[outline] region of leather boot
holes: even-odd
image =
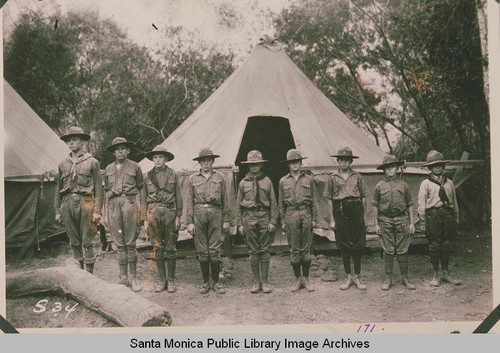
[[[443,282],[447,282],[454,285],[460,285],[461,283],[461,281],[457,279],[455,279],[449,276],[449,274],[447,270],[443,270],[443,276],[442,274],[441,279]]]
[[[350,288],[350,286],[354,284],[352,278],[351,274],[348,274],[345,282],[339,287],[341,291],[342,290],[346,290]]]
[[[305,289],[309,292],[310,292],[314,291],[314,287],[310,284],[309,279],[309,277],[302,277],[302,283]]]
[[[300,290],[302,284],[301,282],[301,278],[299,277],[295,277],[295,280],[291,289],[292,292],[295,292]]]
[[[407,275],[402,275],[402,282],[406,287],[408,289],[412,290],[416,289],[415,285],[410,281]]]
[[[440,285],[440,281],[439,274],[438,272],[434,272],[432,280],[430,281],[430,285],[436,287],[438,287]]]
[[[127,272],[127,265],[126,263],[124,264],[119,264],[120,274],[118,283],[127,286],[129,286],[129,284]]]
[[[226,292],[226,291],[221,283],[215,282],[217,283],[214,283],[213,287],[214,291],[218,294],[225,294]]]
[[[386,275],[386,277],[382,285],[381,284],[381,289],[385,291],[389,290],[391,288],[392,284],[392,279],[391,275]]]
[[[262,292],[265,293],[270,293],[272,292],[272,288],[270,284],[268,282],[269,262],[267,261],[265,261],[260,263],[261,265],[261,272],[262,288]]]
[[[91,264],[86,264],[86,269],[89,273],[93,274],[94,269],[94,265],[93,263]]]
[[[154,288],[155,292],[160,292],[166,289],[167,289],[166,272],[165,263],[164,259],[157,259],[156,262],[160,279],[156,284]]]
[[[175,258],[174,258],[170,259],[167,259],[168,279],[168,292],[171,293],[176,292],[177,289],[175,281],[176,260]]]
[[[207,283],[204,283],[202,287],[200,288],[199,292],[200,294],[204,294],[208,293],[210,289],[210,285],[209,282],[205,282]]]
[[[199,293],[202,294],[207,294],[210,289],[210,285],[209,281],[210,275],[210,266],[209,262],[203,261],[199,261],[203,279],[204,283],[202,287],[200,288]]]
[[[260,271],[260,266],[259,262],[253,262],[255,263],[251,263],[251,270],[254,278],[254,282],[253,285],[250,290],[251,293],[257,293],[261,290]]]
[[[137,262],[129,262],[129,267],[130,277],[131,277],[129,281],[132,289],[134,292],[138,292],[142,290],[142,287],[137,277],[136,272],[137,266]]]
[[[357,289],[362,290],[366,290],[367,286],[360,281],[359,275],[355,274],[352,279],[353,283],[356,285]]]

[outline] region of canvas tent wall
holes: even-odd
[[[66,145],[57,135],[33,110],[4,78],[3,86],[4,96],[4,175],[5,197],[5,234],[7,254],[16,253],[18,257],[22,257],[39,242],[44,240],[53,235],[63,233],[64,229],[54,221],[55,214],[53,205],[55,188],[55,181],[48,179],[43,179],[43,173],[57,170],[58,163],[66,157],[69,151]]]
[[[246,154],[253,149],[259,149],[265,158],[271,161],[267,168],[275,184],[286,172],[286,165],[279,162],[286,158],[286,150],[296,147],[308,158],[303,161],[304,169],[310,170],[314,175],[318,186],[321,217],[319,227],[327,230],[329,221],[326,201],[322,196],[325,181],[334,168],[335,161],[331,157],[340,147],[349,146],[359,158],[354,166],[364,174],[371,190],[382,175],[373,167],[382,160],[385,153],[329,100],[290,59],[279,44],[259,44],[247,59],[213,94],[161,144],[174,154],[176,158],[168,164],[185,175],[199,168],[193,158],[201,147],[208,146],[222,156],[216,160],[215,165],[230,174],[234,168],[241,168],[240,161],[246,159]],[[416,184],[425,172],[415,168],[408,168],[406,172],[411,175],[412,195],[416,201]],[[152,161],[144,159],[140,164],[144,172],[153,167]],[[234,187],[245,171],[242,167],[237,177],[231,177]],[[323,235],[329,233],[317,231]]]

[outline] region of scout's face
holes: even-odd
[[[300,170],[302,163],[301,159],[296,161],[292,161],[294,162],[289,163],[289,167],[291,172],[296,172]]]
[[[154,154],[152,160],[155,166],[155,167],[160,168],[165,165],[166,161],[166,158],[164,154]]]
[[[75,136],[73,136],[66,140],[66,142],[71,152],[77,152],[83,147],[84,143],[83,139],[80,139],[82,138]]]
[[[202,172],[207,173],[211,172],[213,168],[214,158],[209,157],[207,158],[202,158],[197,161],[199,162]]]
[[[124,161],[127,157],[130,152],[130,149],[127,147],[123,145],[119,145],[121,146],[116,147],[114,151],[114,154],[117,161]]]
[[[430,165],[430,170],[432,175],[439,176],[440,176],[443,174],[444,170],[444,164],[436,164],[431,166]]]
[[[250,174],[256,175],[260,173],[262,169],[262,164],[252,164],[248,166],[250,167],[249,168]]]
[[[351,165],[353,160],[351,158],[347,158],[341,157],[342,158],[337,158],[337,161],[339,166],[342,171],[348,171]]]
[[[391,178],[395,176],[396,174],[397,169],[397,165],[393,164],[390,165],[388,165],[385,169],[384,167],[384,172],[386,176]]]

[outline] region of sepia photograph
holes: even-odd
[[[449,326],[416,326],[422,323],[482,323],[494,308],[493,283],[491,150],[490,145],[490,90],[487,0],[86,0],[8,0],[1,9],[3,70],[4,238],[0,246],[5,255],[6,320],[17,329],[177,327],[229,327],[299,325],[305,333],[312,325],[351,324],[380,333],[384,324],[416,324],[391,329],[400,332],[450,333]]]

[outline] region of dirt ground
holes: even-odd
[[[141,295],[163,306],[170,312],[175,326],[186,325],[249,325],[272,324],[304,324],[370,322],[482,321],[492,311],[492,262],[491,237],[490,233],[463,232],[453,245],[450,272],[464,282],[459,286],[444,284],[437,288],[429,286],[431,269],[426,246],[410,247],[410,276],[418,289],[409,291],[401,284],[397,264],[395,269],[396,279],[395,284],[387,293],[379,288],[383,279],[383,260],[377,254],[364,256],[362,262],[362,278],[369,288],[365,291],[360,291],[353,287],[345,292],[338,289],[344,277],[341,260],[338,254],[330,258],[340,279],[334,282],[323,282],[319,276],[311,278],[316,291],[309,293],[303,289],[294,294],[289,290],[293,277],[287,254],[272,256],[270,271],[270,281],[275,290],[270,294],[250,294],[251,281],[250,266],[246,257],[240,257],[234,260],[234,278],[222,280],[227,290],[226,295],[218,295],[212,291],[205,295],[197,293],[202,281],[198,263],[195,258],[179,258],[177,267],[178,291],[172,294],[165,292],[157,293],[152,290],[153,283],[157,278],[156,266],[153,260],[148,260],[149,252],[142,252],[138,271],[143,287]],[[68,310],[77,303],[71,299],[52,296],[39,296],[7,300],[7,318],[15,327],[94,327],[117,326],[96,313],[78,305],[68,314]],[[10,271],[63,265],[69,256],[67,245],[52,247],[51,254],[40,254],[34,259],[8,263],[6,270]],[[110,282],[118,282],[118,267],[115,253],[105,253],[96,263],[95,276]],[[39,303],[41,299],[47,299],[47,304]]]

